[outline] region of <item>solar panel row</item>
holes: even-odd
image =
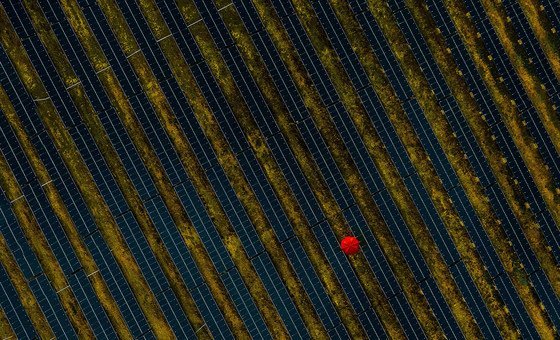
[[[533,192],[536,190],[534,185],[528,176],[529,175],[525,172],[528,170],[523,170],[523,168],[521,160],[518,157],[518,161],[513,164],[515,165],[519,165],[519,167],[514,167],[514,173],[519,174],[520,174],[525,177],[525,181],[522,181],[522,184],[524,184],[524,191],[527,192],[532,191],[531,195],[532,194],[535,200],[542,202],[542,199],[540,199],[538,193]],[[552,236],[547,238],[553,242],[555,242],[554,237],[551,233],[550,236]],[[537,213],[540,209],[542,204],[545,204],[543,203],[539,203],[539,207],[536,209]],[[496,116],[494,120],[495,121],[499,121],[499,116]]]
[[[446,178],[446,174],[447,174],[454,176],[453,172],[450,166],[448,165],[447,171],[442,171],[442,178]],[[445,243],[440,240],[440,249],[446,249]],[[433,153],[432,154],[432,158],[438,160],[438,155]],[[451,257],[449,261],[450,265],[451,264],[455,261],[455,259]],[[430,216],[430,213],[426,212],[426,210],[422,210],[425,214],[425,216]],[[405,102],[405,107],[410,107],[410,103],[412,102],[407,102],[406,104]],[[434,220],[433,220],[427,225],[434,225]],[[415,125],[421,129],[422,128],[422,124]],[[414,176],[410,178],[416,178],[418,183],[418,177]],[[434,149],[430,149],[430,145],[428,145],[428,149],[432,150]],[[426,122],[423,126],[428,126]],[[447,244],[452,244],[449,240]],[[440,154],[443,155],[443,153],[441,150]],[[409,109],[409,111],[415,112],[414,111]],[[422,206],[423,202],[419,205]],[[418,133],[421,135],[422,137],[422,133]],[[437,145],[437,141],[435,141],[436,145]],[[454,183],[455,186],[458,183]],[[430,202],[426,200],[425,200],[425,202]],[[419,202],[417,201],[422,202],[421,200],[416,201]],[[437,231],[435,233],[437,236]],[[449,254],[449,250],[448,253],[446,254]],[[435,136],[434,139],[435,140]]]
[[[9,278],[8,274],[3,266],[0,266],[0,275],[1,283],[0,281],[2,308],[3,312],[8,320],[13,331],[18,338],[32,338],[38,336],[33,326],[29,317],[24,309],[20,300],[15,298],[13,298],[18,296],[16,291]]]
[[[159,150],[168,150],[173,149],[168,147],[166,148],[162,148]],[[142,101],[140,100],[138,100],[138,104],[141,105]],[[164,159],[163,156],[162,158],[160,153],[160,158]],[[157,136],[155,133],[153,136]],[[136,111],[139,112],[138,108]],[[179,176],[175,177],[178,178],[179,178]],[[166,135],[164,134],[162,135],[164,136]],[[161,135],[163,134],[159,134]]]
[[[261,53],[262,53],[262,52],[261,51]]]
[[[245,152],[242,154],[248,154],[249,155],[251,153]],[[269,123],[270,125],[270,122]],[[238,156],[239,156],[239,155],[238,154]]]
[[[440,78],[441,78],[441,77],[440,76]]]
[[[216,178],[221,178],[219,176]]]
[[[539,196],[535,187],[531,180],[529,175],[524,167],[517,150],[513,149],[513,142],[504,126],[500,123],[501,119],[492,102],[486,89],[479,84],[483,84],[461,42],[454,31],[449,31],[452,36],[448,38],[455,59],[459,64],[474,95],[482,109],[487,113],[487,120],[496,139],[502,150],[506,152],[509,162],[516,176],[520,181],[526,195],[534,198],[533,203]],[[514,226],[516,223],[514,217],[510,215],[509,220],[511,224],[506,224],[506,228],[517,252],[524,260],[524,265],[529,267],[528,272],[530,275],[536,267],[530,265],[529,262],[536,263],[526,257],[534,257],[526,241],[522,241],[524,237],[519,228]],[[496,189],[492,186],[487,186],[487,193],[491,198],[497,213],[505,223],[504,215],[509,211],[502,192]],[[435,7],[442,6],[438,3],[432,3],[430,8],[435,16],[440,18],[438,22],[445,22],[447,13],[443,11],[435,11]],[[546,301],[552,292],[550,285],[547,293],[546,290],[539,290],[538,293],[542,300]],[[543,229],[548,241],[555,243],[554,237],[551,232]],[[551,314],[555,313],[555,306],[552,304],[546,307],[551,309]],[[537,212],[540,210],[537,205],[532,211]],[[526,243],[523,247],[519,242]],[[489,176],[478,176],[481,177],[491,177]],[[507,141],[502,140],[507,137]]]
[[[219,14],[230,6],[239,13],[267,67],[317,167],[352,233],[361,237],[363,253],[408,337],[426,337],[385,257],[325,141],[251,3],[239,0],[218,9],[206,1],[195,1],[201,20],[187,25],[175,3],[160,1],[156,2],[195,78],[240,168],[240,173],[247,181],[314,308],[330,337],[346,338],[350,336],[313,267],[265,173],[212,70],[203,58],[192,35],[202,28],[209,31],[284,176],[361,323],[370,337],[388,336],[347,257],[339,252],[337,237],[314,192],[273,115]],[[261,241],[256,228],[214,151],[171,69],[164,52],[156,39],[138,4],[124,1],[117,2],[140,49],[126,55],[112,31],[111,23],[97,4],[86,0],[79,3],[114,72],[148,141],[173,187],[174,193],[202,240],[226,290],[251,335],[259,338],[271,335],[250,291],[233,261],[207,207],[207,196],[201,197],[156,112],[128,60],[136,55],[145,57],[210,183],[210,188],[271,299],[291,337],[310,337],[294,300]],[[92,66],[58,3],[39,1],[83,87],[125,169],[191,294],[207,326],[214,337],[228,338],[234,336],[188,250],[162,196],[152,178],[154,171],[144,165],[134,139],[118,116]],[[20,3],[4,6],[57,110],[110,209],[151,290],[176,336],[193,338],[200,329],[193,329],[180,309],[179,302],[129,206],[111,168],[80,116],[63,82]],[[428,266],[391,195],[385,186],[361,139],[293,8],[288,2],[272,1],[335,126],[366,185],[447,337],[464,337]],[[486,337],[499,337],[496,326],[397,135],[331,7],[326,3],[313,3],[316,13],[399,173],[470,309]],[[55,146],[35,112],[35,107],[2,49],[0,53],[1,81],[52,178],[52,184],[58,189],[135,338],[155,337],[118,265],[94,223],[82,197]],[[524,336],[536,336],[536,331],[451,166],[383,36],[363,0],[350,3],[414,127],[499,289]],[[403,1],[390,1],[389,6],[395,12],[399,24],[441,104],[507,232],[553,322],[559,323],[558,299],[513,214],[467,124]],[[96,296],[88,277],[79,263],[51,208],[4,115],[0,115],[0,147],[71,286],[96,336],[110,338],[116,335]],[[488,121],[517,178],[557,260],[560,252],[557,228],[480,79],[467,55],[455,60],[465,63],[475,97],[489,113]],[[57,297],[24,238],[5,197],[0,194],[1,230],[57,335],[75,337]],[[523,110],[523,116],[557,182],[560,172],[558,157],[505,57],[499,66]],[[547,76],[548,65],[523,17],[514,18],[529,42],[540,76],[555,90],[556,78]],[[1,305],[18,335],[29,336],[29,321],[20,306],[8,305],[3,297]],[[446,13],[435,15],[455,46],[454,55],[464,48]],[[493,31],[480,4],[474,1],[468,4],[487,33]],[[490,48],[501,49],[497,37],[490,34]],[[6,278],[0,284],[5,295],[11,287]],[[509,4],[508,10],[520,14],[521,9]]]

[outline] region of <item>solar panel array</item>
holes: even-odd
[[[426,38],[424,29],[415,19],[411,1],[385,2],[432,92],[470,168],[457,170],[455,156],[447,152],[422,96],[411,83],[410,73],[393,52],[386,24],[375,20],[374,1],[319,2],[247,0],[108,1],[53,1],[2,2],[0,49],[0,168],[10,169],[0,174],[0,306],[7,322],[0,321],[3,337],[40,338],[40,320],[44,317],[56,338],[76,338],[86,327],[94,337],[112,339],[128,333],[135,338],[158,338],[169,328],[176,338],[214,337],[226,339],[245,334],[253,338],[275,338],[275,326],[293,338],[312,338],[317,333],[337,339],[354,337],[387,338],[397,333],[410,338],[429,338],[439,334],[458,340],[472,334],[456,310],[458,302],[465,305],[481,338],[506,337],[478,274],[462,255],[466,245],[458,243],[433,195],[434,187],[426,181],[399,122],[409,124],[418,140],[417,151],[428,158],[447,199],[474,246],[505,316],[521,338],[533,338],[558,332],[560,320],[557,274],[542,266],[539,252],[546,250],[557,267],[560,256],[559,222],[524,153],[507,120],[461,35],[448,1],[426,0],[428,14],[435,23],[503,158],[521,194],[516,197],[546,243],[536,249],[527,228],[503,183],[487,153]],[[465,0],[470,20],[492,59],[492,65],[524,124],[528,140],[534,141],[534,155],[542,161],[557,193],[560,183],[560,157],[541,117],[501,42],[481,0]],[[542,47],[519,3],[507,0],[501,7],[520,40],[535,76],[546,89],[546,99],[560,108],[560,84]],[[361,117],[372,130],[391,162],[381,165],[348,100],[323,58],[331,48],[367,116]],[[352,44],[353,37],[340,6],[349,12],[388,82],[386,94],[379,93],[363,61],[365,52]],[[475,200],[483,200],[505,233],[514,264],[506,261]],[[138,278],[154,298],[152,305],[131,281],[122,260],[128,251],[140,270]],[[125,249],[113,248],[98,210],[107,210]],[[358,256],[346,256],[338,246],[343,235],[357,235],[362,249]],[[325,42],[311,37],[302,19],[308,8],[325,32]],[[426,233],[414,229],[402,204],[411,199]],[[551,0],[541,2],[554,28],[559,24],[560,3]],[[472,170],[483,195],[475,198],[459,172]],[[90,175],[102,201],[92,204],[83,190]],[[270,22],[280,23],[291,51],[282,50]],[[81,252],[68,229],[65,210],[88,254]],[[382,96],[389,93],[403,114],[395,119]],[[431,264],[426,244],[434,244],[443,267]],[[67,312],[74,298],[87,323]],[[448,294],[455,286],[463,301],[451,301]],[[450,272],[450,281],[444,281],[432,271]],[[80,164],[88,173],[78,176],[72,163]],[[357,193],[367,196],[374,206],[366,207]],[[431,314],[419,315],[421,300]],[[317,117],[316,103],[329,117]],[[396,268],[402,257],[407,274]],[[422,292],[420,300],[411,298],[414,289]],[[389,171],[401,187],[387,181]],[[48,264],[51,259],[60,266],[59,272]],[[42,85],[47,97],[36,97]],[[391,240],[380,238],[385,227]],[[277,314],[282,325],[270,324]],[[268,296],[257,295],[261,284]],[[102,281],[110,294],[102,296]],[[535,300],[541,311],[526,303]],[[394,242],[398,254],[388,251]],[[85,262],[90,256],[97,269]],[[519,292],[519,277],[526,286]],[[185,307],[192,299],[195,310]]]

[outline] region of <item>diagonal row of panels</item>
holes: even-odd
[[[486,234],[472,208],[478,209],[438,135],[434,133],[415,90],[391,54],[384,35],[362,3],[349,3],[357,13],[354,23],[344,20],[350,9],[336,3],[311,6],[279,2],[265,10],[261,3],[193,2],[104,2],[78,5],[72,2],[36,4],[30,1],[21,6],[9,4],[4,7],[49,97],[38,97],[25,79],[34,75],[13,61],[31,97],[26,94],[5,53],[2,62],[6,93],[2,111],[14,104],[18,117],[6,121],[2,152],[14,174],[11,183],[20,187],[96,336],[125,335],[98,294],[81,259],[77,259],[55,216],[59,208],[46,199],[42,183],[21,154],[23,142],[10,131],[19,123],[36,149],[55,186],[108,287],[128,328],[134,336],[162,335],[167,326],[179,337],[208,334],[218,337],[246,334],[263,338],[285,332],[295,338],[328,334],[332,337],[368,336],[496,336],[520,329],[522,335],[550,333],[549,318],[558,323],[557,299],[549,272],[540,268],[543,259],[557,258],[556,226],[516,151],[506,144],[522,185],[552,254],[548,258],[533,254],[523,232],[495,180],[479,147],[468,136],[472,134],[428,51],[417,40],[412,19],[404,7],[394,7],[398,24],[443,108],[454,117],[449,121],[478,178],[485,179],[484,190],[490,198],[488,206],[506,224],[505,231],[514,247],[495,255],[495,236]],[[121,289],[126,280],[115,264],[98,229],[68,170],[68,159],[60,160],[56,130],[46,128],[35,113],[42,100],[51,101],[97,187],[165,318],[157,320],[147,314],[138,293]],[[375,76],[364,71],[364,51],[352,51],[355,40],[350,29],[359,22],[391,84],[375,86]],[[44,278],[40,264],[25,252],[26,238],[16,235],[16,215],[3,232],[22,270],[35,263],[35,271],[27,270],[32,283]],[[414,151],[401,122],[392,120],[385,95],[400,99],[411,130],[420,138]],[[363,254],[349,260],[337,250],[338,240],[350,230],[362,239]],[[325,37],[308,36],[297,16],[314,15]],[[529,112],[532,135],[545,147],[548,135]],[[524,280],[536,289],[519,298],[515,280],[526,270]],[[319,43],[329,47],[343,74],[332,70]],[[511,272],[505,259],[521,257],[521,272]],[[363,105],[366,121],[357,120],[352,95]],[[427,168],[441,179],[441,186],[432,184],[422,172]],[[204,248],[196,249],[184,239],[195,232]],[[553,174],[556,151],[543,148]],[[543,301],[547,314],[530,310],[532,301]],[[474,265],[462,243],[470,244],[473,239]],[[513,312],[513,316],[496,313],[496,303]],[[453,205],[442,209],[439,199],[449,199]],[[207,252],[208,261],[200,263],[198,251]],[[450,221],[464,226],[464,230],[451,230]],[[508,131],[497,130],[499,138],[510,139]],[[345,76],[351,89],[344,90],[340,82]],[[9,50],[15,42],[3,40],[3,47]],[[181,230],[189,222],[191,233]],[[499,289],[490,293],[492,281]],[[279,22],[282,30],[270,31]],[[5,214],[11,214],[7,198]],[[417,156],[428,157],[423,165]],[[284,41],[277,40],[285,28]]]

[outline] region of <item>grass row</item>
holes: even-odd
[[[394,271],[424,330],[430,336],[439,337],[444,335],[418,285],[388,227],[384,222],[382,216],[358,171],[348,151],[340,141],[342,140],[337,131],[313,84],[278,17],[272,9],[272,4],[268,1],[253,1],[267,31],[294,80],[299,91],[302,95],[304,102],[329,148],[360,209]],[[392,163],[383,145],[374,133],[364,141],[373,151],[373,159],[393,198],[402,212],[405,206],[408,211],[403,215],[423,253],[435,265],[441,264],[437,248],[431,246],[433,242],[418,214],[414,205],[394,167],[387,165]],[[297,3],[296,10],[301,18],[323,63],[330,74],[345,105],[348,111],[361,117],[362,121],[354,124],[360,129],[364,126],[363,121],[367,114],[353,90],[347,87],[350,83],[345,74],[338,72],[343,68],[334,63],[332,51],[325,43],[324,36],[317,34],[321,29],[315,17],[309,14],[309,9],[305,4]],[[446,274],[447,268],[437,271],[438,275],[444,273],[445,277],[439,276],[440,282],[445,283],[447,292],[457,291],[451,277]]]
[[[218,160],[245,210],[273,264],[286,285],[288,291],[296,303],[296,307],[313,337],[324,337],[326,333],[302,285],[289,261],[255,194],[252,190],[223,134],[219,133],[220,128],[178,47],[155,4],[142,1],[139,6],[147,21],[179,85],[190,104],[206,136],[212,145]],[[234,231],[210,183],[188,143],[187,139],[177,122],[159,86],[154,86],[148,95],[159,113],[166,131],[170,137],[185,167],[189,173],[214,222],[218,228],[223,230],[222,235],[228,246],[232,246]],[[260,292],[248,276],[248,271],[241,272],[271,331],[279,337],[287,335],[273,305],[265,300],[266,294],[263,286]],[[234,258],[247,257],[240,244],[239,250],[232,252]],[[145,73],[142,82],[147,83],[155,79],[152,73]],[[253,280],[259,280],[257,276]]]
[[[55,336],[33,293],[30,288],[27,281],[8,247],[7,243],[3,235],[0,233],[0,262],[6,271],[22,305],[39,337],[43,339],[53,339]]]
[[[416,241],[423,256],[429,268],[461,329],[467,337],[480,337],[480,331],[462,296],[460,291],[436,244],[433,239],[403,181],[392,162],[387,150],[382,148],[383,144],[372,123],[340,60],[329,41],[327,36],[308,2],[297,0],[293,0],[294,6],[314,46],[334,85],[350,115],[369,153],[377,167],[382,178]]]
[[[169,211],[174,222],[178,228],[188,249],[193,257],[198,268],[205,268],[201,273],[235,335],[241,337],[248,336],[247,330],[224,286],[197,232],[189,218],[183,206],[163,168],[160,161],[143,130],[114,73],[109,67],[107,59],[92,32],[77,3],[73,1],[66,1],[61,3],[70,24],[74,29],[85,50],[86,54],[93,63],[94,69],[98,71],[99,78],[129,135],[144,164],[149,172],[157,189]],[[195,319],[191,320],[195,329],[200,329],[205,322],[197,315]],[[122,23],[110,15],[109,20],[115,26],[114,22]],[[191,313],[195,307],[193,302],[189,301],[189,308]],[[204,337],[208,337],[207,328],[202,328]],[[155,226],[153,232],[157,234]],[[124,51],[129,55],[130,51]],[[175,278],[174,282],[181,278]]]
[[[73,86],[68,91],[84,122],[88,128],[108,165],[126,201],[137,221],[147,241],[166,277],[183,310],[188,317],[194,329],[199,329],[205,322],[198,312],[196,305],[185,284],[178,269],[174,264],[171,256],[167,250],[155,226],[150,218],[121,161],[88,99],[83,86],[77,83],[77,78],[58,41],[48,22],[35,2],[25,1],[25,5],[38,35],[44,45],[66,87]],[[79,239],[79,235],[74,235],[68,238],[73,242]],[[205,327],[199,335],[208,335]],[[101,303],[105,300],[100,297]]]
[[[18,221],[26,240],[37,257],[45,274],[48,278],[54,291],[57,292],[62,306],[72,325],[77,334],[82,337],[93,337],[93,333],[78,302],[71,289],[62,269],[50,247],[47,240],[34,216],[32,211],[23,194],[12,171],[3,155],[0,153],[0,186],[4,191],[8,200],[12,202],[11,207]],[[8,267],[8,269],[13,269],[13,267]]]
[[[18,37],[8,23],[4,11],[2,11],[2,34],[0,39],[4,47],[23,83],[32,98],[44,100],[36,101],[37,112],[73,178],[100,231],[131,288],[154,333],[158,336],[166,338],[172,337],[173,333],[164,316],[140,269],[128,247],[110,211],[92,177],[69,133],[60,118],[53,103],[28,57],[25,50]],[[51,281],[63,280],[64,276],[56,275]],[[68,289],[62,294],[67,294]]]
[[[220,53],[213,41],[209,31],[200,19],[196,7],[192,1],[186,0],[179,3],[180,10],[183,14],[191,32],[227,99],[250,144],[255,155],[289,219],[294,230],[316,270],[347,329],[353,338],[364,337],[363,330],[346,297],[333,271],[323,253],[317,251],[317,241],[300,207],[283,174],[257,125],[238,88],[234,79]],[[312,178],[308,179],[320,202],[327,200],[330,206],[324,209],[326,216],[333,216],[328,220],[332,226],[336,226],[335,231],[341,239],[344,235],[344,220],[341,215],[341,211],[320,177],[319,171],[301,138],[271,79],[262,60],[250,60],[251,68],[258,68],[254,77],[260,89],[266,91],[265,98],[276,115],[282,129],[290,144],[295,143],[297,150],[291,148],[299,161],[300,167],[310,169],[303,173],[313,173]],[[352,263],[363,263],[360,267],[355,267],[359,276],[370,286],[375,278],[365,263],[365,258]],[[375,282],[378,297],[376,302],[381,310],[389,311],[390,307],[387,300],[385,300],[377,283]],[[232,34],[238,38],[245,34],[245,43],[248,34],[241,25],[229,21],[225,24],[234,26]],[[228,12],[222,15],[234,20],[239,20],[233,6],[223,9]],[[253,44],[239,43],[241,51],[252,50],[252,56],[256,57]],[[396,318],[388,315],[388,320]]]
[[[506,313],[504,303],[494,289],[492,280],[465,227],[441,181],[437,180],[438,176],[432,163],[422,145],[399,101],[372,48],[358,23],[354,18],[350,8],[346,2],[341,0],[330,0],[333,8],[346,33],[352,46],[382,103],[389,118],[403,143],[416,170],[432,200],[438,213],[445,225],[465,265],[489,309],[491,314],[502,334],[508,338],[516,335],[516,329],[511,316]]]
[[[92,285],[92,287],[115,330],[121,339],[130,339],[132,336],[117,305],[108,288],[90,252],[79,234],[77,229],[58,191],[51,180],[46,168],[31,141],[18,117],[16,112],[3,88],[0,88],[0,101],[2,104],[2,109],[24,152],[30,164],[40,183],[47,183],[43,187],[44,192],[74,251],[79,261]]]
[[[551,249],[542,245],[546,244],[538,224],[531,210],[526,208],[523,194],[508,164],[502,161],[506,158],[494,139],[481,111],[474,97],[470,95],[468,86],[459,72],[456,64],[447,46],[444,38],[439,32],[433,19],[421,0],[410,0],[408,5],[440,69],[472,131],[488,162],[508,203],[521,226],[538,259],[541,266],[548,277],[557,294],[560,294],[560,273],[553,255]],[[502,238],[504,233],[496,236]]]
[[[437,102],[435,95],[432,91],[426,91],[430,86],[403,35],[400,31],[392,14],[387,6],[381,6],[379,1],[369,0],[369,7],[380,26],[404,72],[412,89],[447,157],[458,176],[467,196],[471,202],[503,263],[536,326],[542,334],[550,335],[553,330],[546,314],[539,306],[539,301],[534,291],[529,285],[527,275],[507,238],[504,230],[494,214],[490,203],[474,173],[449,124],[442,109]]]
[[[12,327],[8,319],[7,318],[3,308],[0,307],[0,338],[5,340],[10,339],[14,339],[17,337],[16,336]]]
[[[520,40],[502,5],[495,4],[493,0],[481,0],[484,6],[488,17],[518,76],[524,89],[533,105],[536,109],[547,132],[557,152],[560,152],[560,117],[551,100],[544,86],[535,71],[534,67],[528,57],[522,44],[522,40]],[[556,184],[550,173],[544,169],[548,169],[535,146],[532,151],[539,156],[533,156],[541,162],[541,166],[533,168],[529,168],[536,184],[558,226],[560,226],[560,188]]]
[[[560,39],[558,35],[558,28],[552,26],[552,24],[545,11],[544,7],[539,0],[525,0],[521,1],[518,1],[543,51],[551,66],[551,68],[557,79],[560,79],[560,56],[558,52],[560,49]]]

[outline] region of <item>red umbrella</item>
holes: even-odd
[[[359,241],[356,237],[352,236],[347,236],[341,240],[341,248],[343,252],[347,255],[351,255],[356,254],[359,250]]]

